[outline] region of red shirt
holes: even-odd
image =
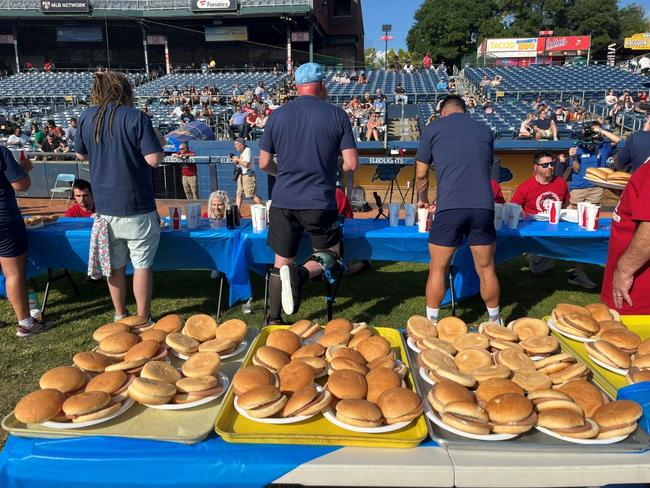
[[[345,194],[341,189],[337,188],[336,191],[336,201],[337,205],[338,213],[346,219],[350,219],[354,217],[350,202],[348,198]]]
[[[196,164],[192,163],[186,164],[181,164],[181,172],[182,176],[196,176],[197,169]],[[174,156],[178,157],[185,156],[192,157],[196,155],[193,151],[187,151],[183,152],[179,152]]]
[[[609,244],[608,254],[601,295],[601,299],[611,308],[615,308],[612,295],[613,291],[613,276],[620,258],[628,247],[640,222],[650,222],[650,162],[647,161],[635,171],[624,191],[612,217],[612,226]],[[635,314],[641,315],[650,314],[650,261],[640,268],[634,276],[634,281],[629,294],[634,304],[633,308],[623,302],[623,308],[617,310],[622,314],[630,315]]]
[[[502,190],[499,184],[496,180],[492,179],[491,178],[490,182],[493,194],[494,202],[494,203],[498,203],[502,204],[505,203],[505,199],[503,195]]]
[[[511,199],[511,203],[516,203],[522,206],[525,214],[535,214],[548,212],[550,201],[558,201],[567,202],[569,197],[568,187],[566,181],[560,177],[554,176],[550,183],[546,184],[540,184],[534,176],[519,185]]]
[[[79,204],[75,204],[67,209],[65,213],[65,217],[91,217],[95,213],[94,210],[90,211],[85,211]]]

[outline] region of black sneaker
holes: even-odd
[[[296,266],[285,266],[280,267],[280,277],[282,285],[282,308],[287,315],[291,315],[295,313],[299,310],[301,295],[301,285],[299,272]]]

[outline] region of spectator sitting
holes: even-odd
[[[259,81],[257,86],[254,91],[254,94],[258,97],[262,99],[264,99],[268,97],[268,93],[266,88],[264,85],[263,81]]]
[[[648,100],[648,96],[646,92],[644,91],[638,91],[637,94],[637,100],[643,102],[647,102]]]
[[[555,123],[556,125],[561,123],[563,124],[568,122],[568,111],[561,106],[557,106],[551,118]]]
[[[629,90],[625,89],[627,90],[624,90],[622,95],[618,98],[620,99],[618,100],[625,101],[626,98],[628,98],[632,100],[633,103],[634,101],[631,96]]]
[[[408,103],[408,97],[407,97],[405,89],[402,87],[401,83],[397,83],[395,88],[394,90],[395,104],[403,103],[404,104]]]
[[[534,133],[532,125],[534,114],[530,113],[526,117],[526,118],[521,124],[519,129],[518,138],[532,138]]]
[[[532,126],[534,131],[536,140],[549,139],[558,140],[557,133],[557,129],[556,125],[554,121],[548,118],[545,110],[541,110],[538,115],[538,118],[532,122]]]
[[[541,96],[537,96],[531,103],[531,106],[533,110],[538,110],[543,106],[545,106],[545,104]]]
[[[353,96],[349,103],[349,106],[354,110],[355,110],[360,107],[360,101],[359,101],[357,96]]]
[[[379,129],[380,125],[379,118],[379,113],[376,112],[371,115],[366,125],[366,140],[369,141],[373,139],[377,141],[380,141]]]
[[[76,137],[77,129],[77,120],[75,117],[71,117],[69,122],[69,126],[66,128],[64,133],[66,141],[68,142],[68,146],[72,149],[74,148],[74,142]]]
[[[477,107],[477,103],[475,97],[471,96],[470,96],[468,100],[467,107],[467,111],[470,113],[475,113]]]
[[[254,109],[253,109],[248,112],[246,119],[246,123],[248,127],[246,133],[250,135],[255,126],[256,122],[259,117],[258,112]]]
[[[450,79],[448,85],[448,90],[452,92],[455,92],[456,90],[456,80],[454,79]]]
[[[61,139],[57,137],[52,133],[48,133],[45,141],[41,145],[41,151],[48,153],[54,152],[61,144]]]
[[[40,130],[38,124],[34,123],[33,123],[31,127],[31,136],[33,139],[35,148],[40,148],[46,137],[45,131],[44,130]]]
[[[438,82],[436,86],[436,90],[439,91],[445,91],[448,89],[448,85],[447,81],[443,78],[441,78]]]
[[[648,55],[644,55],[643,57],[639,59],[638,64],[638,65],[640,69],[640,74],[647,77],[650,72],[650,59],[646,56]]]
[[[21,127],[16,127],[13,134],[7,139],[6,146],[21,146],[27,143],[28,139],[23,133]]]
[[[368,83],[368,79],[366,74],[363,72],[361,72],[359,76],[358,83],[359,84],[366,84]]]
[[[480,87],[482,90],[483,92],[484,88],[485,88],[491,85],[491,82],[487,75],[484,75],[480,83]]]
[[[614,105],[615,105],[618,100],[618,98],[615,94],[613,89],[609,89],[605,97],[605,101],[606,105],[610,107]]]
[[[210,194],[208,201],[207,211],[202,214],[202,218],[208,218],[217,221],[225,221],[226,217],[226,211],[230,204],[230,199],[227,193],[222,190],[217,190]]]
[[[404,65],[403,70],[407,73],[412,73],[414,70],[414,66],[410,60]]]
[[[59,146],[54,149],[55,154],[56,153],[66,153],[70,152],[70,147],[66,140],[59,139],[60,143]]]
[[[238,83],[234,83],[231,93],[231,103],[235,104],[239,102],[242,95],[242,92]]]
[[[73,195],[75,202],[75,204],[68,208],[65,213],[65,217],[91,217],[95,212],[95,205],[93,197],[91,185],[88,181],[81,179],[76,179],[72,186]]]
[[[495,75],[493,79],[489,82],[492,87],[496,87],[500,85],[503,78],[499,75]]]
[[[182,123],[186,124],[195,120],[195,116],[192,114],[191,110],[191,106],[187,105],[183,107],[182,106],[181,116],[180,114],[180,119]]]
[[[216,62],[214,58],[210,57],[209,60],[208,66],[211,71],[215,71],[216,69]]]
[[[240,105],[230,118],[229,127],[229,134],[232,140],[236,139],[235,132],[239,132],[241,138],[246,138],[248,134],[248,124],[246,123],[247,113],[241,105]]]
[[[56,137],[61,138],[65,136],[63,129],[57,126],[54,120],[48,120],[47,123],[48,127],[47,128],[47,132],[50,133],[54,134]]]
[[[254,140],[263,133],[266,123],[271,112],[270,108],[266,108],[257,118],[254,125],[251,135],[252,139]]]
[[[495,112],[494,108],[492,105],[490,100],[486,100],[482,105],[484,114],[487,115],[493,115]]]
[[[203,59],[201,65],[200,64],[201,73],[204,74],[208,74],[209,72],[209,67],[208,63]]]

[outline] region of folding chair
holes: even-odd
[[[54,186],[51,190],[51,197],[50,201],[49,206],[51,206],[53,199],[55,193],[62,194],[68,192],[67,204],[70,200],[72,195],[72,186],[76,178],[75,174],[58,174],[55,181]],[[63,183],[65,184],[59,187],[59,183]]]

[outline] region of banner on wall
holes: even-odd
[[[506,38],[502,39],[485,39],[478,48],[478,55],[483,56],[488,55],[500,58],[533,57],[538,50],[538,38]]]
[[[553,37],[539,38],[540,52],[554,52],[577,51],[589,51],[591,40],[590,36],[561,36],[559,37]]]
[[[628,49],[637,50],[650,50],[650,32],[640,33],[635,34],[630,37],[624,39],[624,48]]]

